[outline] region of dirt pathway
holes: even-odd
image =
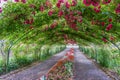
[[[65,50],[55,55],[49,59],[34,66],[30,67],[30,68],[23,71],[19,72],[15,74],[10,75],[8,74],[0,77],[0,80],[34,80],[38,79],[41,75],[45,74],[56,62],[64,56],[64,54],[70,49],[65,49]]]
[[[75,56],[74,71],[74,80],[113,80],[109,78],[102,70],[97,67],[96,66],[93,62],[86,58],[85,55],[84,56],[82,52],[79,51],[81,50],[75,49]]]

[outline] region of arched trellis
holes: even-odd
[[[94,33],[98,32],[95,30],[99,30],[101,31],[97,33],[99,34],[103,34],[102,31],[109,34],[109,33],[113,35],[119,35],[119,31],[116,30],[117,29],[119,28],[119,14],[116,14],[115,12],[116,6],[117,8],[116,3],[120,1],[119,0],[113,1],[112,0],[110,5],[110,3],[109,0],[108,1],[108,3],[104,3],[103,4],[104,0],[98,0],[98,2],[92,3],[95,1],[93,1],[89,2],[89,5],[87,4],[86,3],[87,0],[78,1],[76,0],[69,0],[67,3],[67,0],[49,1],[49,0],[38,1],[28,0],[29,1],[24,4],[20,4],[22,3],[16,0],[15,1],[19,3],[9,3],[8,5],[6,5],[6,7],[2,15],[4,16],[11,12],[11,15],[9,14],[8,17],[6,18],[11,18],[14,20],[8,21],[8,24],[5,25],[8,26],[10,27],[5,27],[7,31],[12,30],[14,31],[20,29],[24,29],[23,26],[27,26],[28,27],[29,25],[31,29],[35,26],[42,26],[46,24],[48,24],[48,27],[54,28],[55,24],[53,22],[51,26],[51,22],[56,19],[56,21],[60,20],[60,19],[66,22],[66,21],[68,22],[63,24],[67,24],[71,28],[74,30],[77,30],[82,32],[89,36],[94,37],[95,35],[97,36],[99,35],[93,34],[91,33],[96,32]],[[16,6],[16,11],[12,9],[7,11],[7,9],[7,7],[10,7],[10,6],[9,4],[13,4],[15,5],[13,7],[12,5],[11,8]],[[28,25],[25,25],[23,24],[19,26],[22,26],[21,28],[17,28],[13,25],[18,25],[24,20],[26,21],[24,23]],[[15,12],[20,10],[20,7],[18,6],[22,6],[21,9],[22,13],[21,14],[17,13],[15,15]],[[98,6],[101,11],[102,12],[96,12],[95,8],[98,8]],[[110,8],[115,8],[111,10],[107,10],[109,6],[113,6]],[[33,16],[34,10],[35,11],[37,11],[36,16]],[[68,19],[72,19],[74,20],[73,23]],[[78,17],[77,22],[73,17],[76,18]],[[89,7],[85,7],[84,4],[87,6],[92,5]],[[53,6],[57,6],[51,8],[51,4]],[[72,18],[69,18],[70,14],[72,17]],[[27,10],[29,7],[30,9],[31,10]],[[32,13],[33,15],[32,15],[30,13],[31,11]],[[34,20],[34,22],[32,22],[33,18]],[[31,19],[31,22],[30,24],[29,22]],[[26,10],[27,11],[29,12],[27,14]],[[23,19],[21,22],[20,19]],[[117,31],[115,33],[114,29],[115,30]],[[29,17],[31,16],[33,17],[31,18]],[[34,3],[36,3],[36,5],[35,5]],[[111,5],[113,3],[115,4]],[[13,16],[15,18],[13,19]],[[43,19],[40,19],[41,17]],[[40,21],[40,23],[37,22]],[[104,38],[103,41],[105,41]],[[38,12],[39,11],[40,9],[40,12]],[[11,29],[10,26],[10,25],[11,25]],[[112,27],[115,26],[117,27]],[[96,3],[96,5],[94,4]],[[36,6],[36,8],[34,7]],[[26,9],[24,8],[26,7]],[[105,8],[106,6],[107,8]],[[40,18],[38,18],[39,16]],[[0,22],[2,23],[2,21]],[[0,25],[2,26],[4,25]],[[62,24],[61,26],[63,26]],[[108,5],[105,5],[106,4]],[[76,14],[78,15],[75,15]],[[50,16],[51,15],[53,16]],[[27,19],[28,18],[30,19]],[[12,26],[11,24],[12,23]],[[111,27],[113,28],[110,28]],[[108,39],[108,36],[107,37]]]
[[[58,0],[52,1],[54,0],[49,1],[49,0],[38,1],[28,0],[26,3],[26,0],[16,0],[14,1],[18,3],[9,3],[4,9],[3,16],[7,15],[7,18],[12,18],[12,19],[5,23],[5,18],[1,18],[3,19],[3,23],[1,20],[1,27],[2,26],[4,25],[2,23],[7,24],[3,26],[9,26],[10,27],[5,27],[7,31],[9,32],[11,29],[11,31],[15,31],[20,30],[20,29],[24,31],[26,29],[22,26],[27,26],[28,29],[29,25],[31,30],[34,27],[39,26],[39,27],[34,29],[34,30],[36,29],[36,33],[40,28],[38,28],[41,26],[42,26],[41,30],[45,24],[49,24],[44,28],[53,28],[57,25],[60,20],[63,20],[65,25],[59,25],[59,26],[64,26],[69,25],[66,27],[70,26],[73,30],[71,30],[71,31],[75,30],[78,35],[80,31],[81,33],[81,34],[87,37],[89,36],[89,37],[98,39],[102,38],[103,41],[106,42],[106,39],[101,36],[102,35],[106,34],[107,35],[106,38],[109,39],[109,38],[114,40],[114,38],[119,36],[119,30],[116,29],[119,29],[119,14],[116,14],[115,12],[117,5],[116,7],[117,1],[119,4],[119,0],[113,1],[109,0],[105,2],[104,0],[100,0],[96,1],[90,0],[89,4],[87,4],[87,0],[78,1],[76,0],[68,0],[70,1],[64,0]],[[14,8],[16,7],[16,10],[11,9],[7,11],[7,6],[9,8],[10,6]],[[106,10],[109,8],[107,7],[115,8],[111,10]],[[15,13],[18,9],[19,12],[19,10],[23,13],[18,12],[18,13],[15,14]],[[97,13],[96,11],[96,7],[97,8],[99,9]],[[53,19],[57,21],[52,23]],[[34,12],[37,11],[36,15],[34,16],[32,16],[36,13]],[[24,25],[20,23],[24,21]],[[6,14],[8,13],[6,12],[11,13],[8,15]],[[13,6],[9,4],[14,4],[14,6]],[[18,6],[22,6],[20,10],[20,7]],[[30,10],[26,10],[29,8],[30,8]],[[32,15],[29,13],[32,12]],[[78,18],[77,19],[77,22],[76,19],[73,18]],[[18,25],[20,28],[17,28]],[[98,33],[99,34],[94,34],[94,33]],[[65,28],[63,27],[63,31]],[[87,7],[83,6],[86,5]],[[73,19],[73,22],[71,22],[72,20]],[[72,16],[72,18],[69,17]],[[22,21],[20,20],[21,18],[22,20]],[[99,37],[99,38],[97,37],[98,35]],[[21,4],[24,3],[26,4]],[[52,7],[55,6],[57,7]],[[84,38],[86,37],[81,37]],[[110,3],[111,1],[111,5]],[[35,4],[36,2],[36,6]],[[33,21],[34,19],[34,23]],[[39,22],[40,20],[40,24]],[[11,28],[10,26],[11,24]],[[21,25],[22,27],[20,27]],[[113,3],[115,4],[112,4]],[[88,7],[89,6],[91,7]],[[100,10],[102,11],[99,11]],[[119,10],[118,11],[119,13]],[[11,12],[12,11],[14,12]],[[29,12],[26,12],[27,11]],[[113,27],[114,26],[116,27]],[[98,30],[100,31],[97,31]]]
[[[0,38],[3,39],[1,38],[12,40],[16,40],[22,34],[27,33],[30,29],[30,33],[23,39],[20,41],[25,43],[29,39],[31,43],[48,44],[60,43],[65,44],[65,39],[64,35],[67,35],[67,39],[71,39],[75,40],[78,44],[83,44],[85,45],[90,43],[101,44],[108,43],[110,42],[115,45],[115,42],[119,42],[120,41],[119,36],[120,38],[120,7],[119,5],[120,1],[118,0],[106,0],[106,3],[105,0],[88,0],[91,2],[87,2],[87,0],[28,0],[27,2],[24,0],[19,1],[15,0],[17,2],[15,3],[7,2],[9,3],[4,6],[0,15],[2,16],[1,20],[0,21],[0,31],[1,35]],[[10,39],[9,35],[11,35]]]

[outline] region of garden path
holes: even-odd
[[[75,54],[74,69],[74,80],[113,80],[108,77],[110,76],[108,76],[100,69],[90,60],[86,58],[86,57],[82,52],[81,53],[79,49],[75,49]]]
[[[106,76],[108,75],[103,72],[105,71],[103,71],[96,66],[91,60],[87,59],[87,57],[81,52],[80,51],[78,48],[75,48],[75,53],[74,68],[74,75],[73,80],[113,80],[108,77],[110,76]],[[49,59],[40,63],[29,68],[20,72],[13,74],[10,75],[8,74],[0,77],[0,80],[35,80],[37,79],[44,74],[47,73],[47,72],[58,60],[64,56],[64,54],[69,50],[68,48],[63,51],[55,55]]]
[[[34,80],[38,79],[38,78],[46,73],[47,73],[48,70],[60,59],[64,56],[64,54],[70,49],[65,49],[65,50],[55,55],[49,59],[40,63],[29,68],[20,72],[13,74],[8,74],[0,77],[0,80]]]

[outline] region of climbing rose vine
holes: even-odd
[[[61,0],[56,0],[56,3],[54,3],[54,6],[50,0],[47,0],[39,3],[39,0],[38,3],[40,4],[36,5],[35,3],[30,3],[26,1],[28,0],[14,0],[15,3],[20,2],[18,3],[30,4],[28,5],[31,11],[31,14],[25,18],[22,22],[25,26],[29,26],[30,29],[33,29],[36,22],[35,23],[36,16],[40,15],[37,13],[40,13],[41,15],[44,14],[46,19],[58,18],[60,21],[60,19],[64,19],[65,21],[64,25],[60,25],[63,27],[65,27],[67,24],[67,27],[71,28],[72,30],[77,32],[78,31],[83,28],[83,31],[86,34],[84,35],[89,35],[90,30],[87,24],[89,24],[89,21],[92,26],[99,26],[101,27],[97,29],[100,29],[105,32],[110,32],[114,28],[114,24],[115,20],[113,16],[110,16],[109,12],[105,12],[107,11],[103,9],[107,9],[102,5],[108,5],[113,1],[111,0],[80,0],[80,1],[84,4],[78,4],[79,2],[79,0]],[[52,21],[54,22],[49,22],[49,23],[45,28],[45,30],[52,29],[56,29],[59,23],[59,21]],[[114,9],[114,14],[119,15],[120,13],[120,3],[115,3],[117,4],[116,7],[112,8]],[[101,39],[105,42],[107,42],[108,37],[104,38]],[[103,14],[108,17],[102,18],[98,17],[100,16]],[[1,6],[0,9],[0,13],[3,13],[4,11]],[[114,36],[109,36],[109,38],[112,42]],[[86,17],[87,15],[88,17],[88,23],[85,23]],[[14,20],[18,20],[18,17],[15,17]],[[95,34],[91,34],[92,36],[96,36]],[[76,8],[79,8],[77,11]],[[90,16],[94,16],[93,18]],[[45,14],[46,12],[47,14],[47,15]],[[6,1],[8,0],[3,0]],[[88,11],[86,10],[89,9]],[[102,36],[102,31],[101,34]],[[89,15],[88,13],[89,11]],[[82,27],[86,27],[84,28]],[[79,6],[81,7],[78,7]],[[90,17],[92,18],[89,18]]]

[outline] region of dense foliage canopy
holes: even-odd
[[[15,0],[15,2],[12,2],[8,1],[8,3],[4,7],[0,8],[0,19],[0,39],[16,40],[20,37],[22,38],[21,41],[27,43],[39,43],[43,44],[62,43],[69,43],[67,42],[75,43],[75,42],[86,45],[86,44],[91,43],[101,44],[111,42],[118,42],[120,39],[120,0],[26,0]]]

